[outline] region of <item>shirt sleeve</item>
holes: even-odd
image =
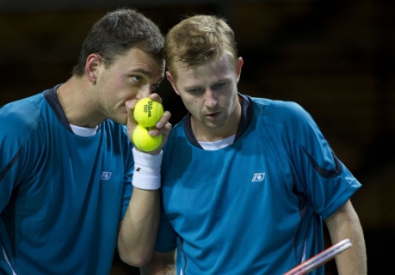
[[[123,194],[122,207],[121,220],[123,220],[127,210],[132,194],[132,190],[133,190],[131,182],[132,180],[134,168],[134,163],[132,151],[132,145],[127,135],[127,131],[126,127],[123,128],[124,136],[124,144],[125,164],[124,180],[123,187]]]
[[[325,220],[341,206],[362,186],[358,181],[341,161],[336,156],[332,149],[311,116],[301,107],[294,103],[290,108],[289,119],[284,121],[289,132],[288,146],[292,156],[291,158],[295,181],[297,191],[303,194],[316,212],[320,214]]]
[[[164,212],[163,207],[161,207],[160,222],[159,227],[158,234],[155,247],[154,250],[160,252],[169,252],[175,249],[177,245],[177,236],[178,236],[172,227]]]
[[[9,201],[13,191],[17,184],[22,181],[24,176],[27,175],[29,170],[34,163],[34,156],[35,152],[28,153],[24,149],[31,133],[34,128],[36,123],[35,119],[37,110],[34,106],[28,105],[24,106],[28,112],[32,115],[27,117],[20,115],[18,108],[14,108],[14,105],[8,104],[0,109],[0,193],[0,213],[1,213]]]

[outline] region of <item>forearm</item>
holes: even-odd
[[[175,260],[175,251],[174,251],[166,253],[162,253],[154,252],[150,261],[150,262],[140,268],[140,274],[143,275],[175,275],[176,273]]]
[[[118,248],[121,259],[130,265],[136,266],[140,266],[144,264],[150,259],[155,243],[159,221],[160,209],[159,197],[160,179],[160,167],[162,159],[162,153],[155,155],[150,155],[133,149],[134,165],[134,171],[132,180],[133,190],[126,214],[120,225],[118,240]]]
[[[136,266],[140,266],[146,263],[150,259],[155,243],[159,220],[159,190],[142,190],[134,187],[133,194],[123,221],[121,221],[118,238],[118,249],[121,259],[130,265]]]
[[[352,247],[347,250],[336,257],[336,262],[339,275],[367,275],[366,252],[365,243],[362,228],[358,217],[349,201],[345,205],[327,220],[328,227],[332,243],[336,243],[347,238],[352,242]]]

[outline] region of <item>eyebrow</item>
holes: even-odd
[[[219,79],[210,84],[210,86],[218,84],[218,83],[227,82],[229,81],[229,78],[221,78],[223,79]],[[197,84],[195,85],[191,84],[193,85],[185,86],[184,89],[194,89],[202,87],[206,86],[205,85],[201,85]]]
[[[130,73],[140,73],[145,75],[152,79],[153,77],[153,75],[151,71],[149,71],[142,69],[134,69],[130,71],[132,72]],[[156,83],[161,83],[164,79],[164,74],[162,73],[160,78],[159,79]]]
[[[149,71],[142,69],[135,69],[131,70],[131,72],[136,73],[136,72],[139,73],[144,74],[151,78],[153,77],[153,74]]]
[[[205,85],[189,85],[182,88],[186,89],[184,90],[196,89],[201,87]]]

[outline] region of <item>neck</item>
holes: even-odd
[[[191,115],[191,127],[197,141],[200,142],[209,142],[218,141],[226,138],[236,134],[238,129],[239,123],[241,119],[241,99],[239,98],[232,113],[228,118],[224,125],[220,127],[215,129],[209,128],[202,124],[198,121]]]
[[[85,84],[83,77],[81,79],[74,76],[62,85],[58,87],[57,91],[57,96],[60,103],[62,107],[66,117],[69,123],[77,126],[93,128],[105,120],[94,114],[92,103],[88,95],[90,91],[89,85]]]

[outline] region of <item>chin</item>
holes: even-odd
[[[116,123],[126,125],[127,123],[127,117],[125,116],[121,116],[123,117],[119,117],[109,118]]]
[[[224,126],[226,124],[222,122],[224,121],[219,121],[217,122],[207,122],[204,124],[207,128],[211,129],[215,130],[213,129],[218,129]]]

